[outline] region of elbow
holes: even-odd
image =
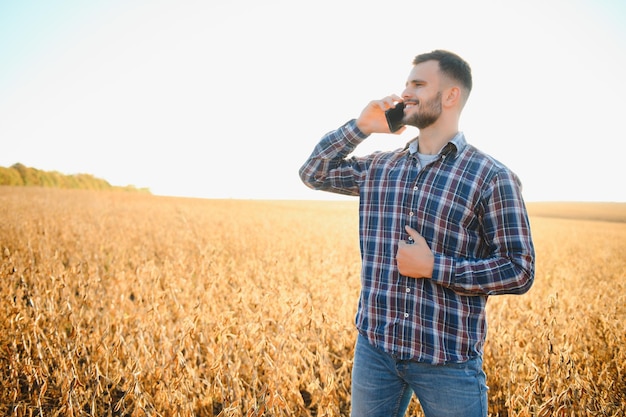
[[[304,185],[313,190],[326,190],[328,187],[326,177],[323,172],[318,169],[316,169],[311,165],[309,160],[299,170],[299,176]]]
[[[306,166],[304,166],[300,168],[299,172],[299,176],[304,185],[305,185],[309,188],[314,190],[319,189],[318,181],[316,181],[315,176],[315,175],[306,169]]]
[[[525,272],[520,280],[520,284],[518,285],[516,289],[511,292],[512,294],[521,295],[526,293],[530,290],[533,285],[534,281],[534,272]]]
[[[308,168],[306,162],[305,164],[301,166],[298,172],[300,178],[303,183],[308,186],[312,179],[311,170],[306,168]]]
[[[525,263],[524,267],[519,265],[515,267],[517,270],[516,274],[517,278],[514,286],[509,293],[512,294],[521,295],[526,293],[530,290],[534,283],[535,272],[534,261],[532,257]]]

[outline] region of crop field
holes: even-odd
[[[358,214],[356,202],[210,200],[160,197],[138,193],[0,186],[0,416],[349,416],[352,355],[356,334],[353,323],[359,288]],[[491,297],[488,308],[489,332],[483,364],[488,377],[491,416],[626,416],[626,204],[552,204],[528,204],[538,259],[535,286],[525,295]],[[412,400],[410,416],[421,416],[418,402]]]

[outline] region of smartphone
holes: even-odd
[[[385,112],[386,119],[391,132],[395,132],[400,129],[403,125],[402,120],[404,116],[404,112],[405,104],[402,102],[398,102],[395,107],[387,110]]]

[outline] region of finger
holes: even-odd
[[[403,101],[402,98],[397,95],[393,94],[386,97],[381,100],[382,104],[381,107],[386,110],[386,109],[395,108],[398,103]]]
[[[423,238],[419,233],[418,231],[414,229],[407,225],[405,225],[405,229],[409,236],[407,240],[408,244],[413,244],[419,242],[423,240]]]
[[[408,234],[415,239],[416,238],[422,236],[418,233],[419,232],[408,225],[405,225],[405,229]]]
[[[390,96],[394,102],[394,105],[400,102],[403,102],[403,98],[395,94],[393,94]]]

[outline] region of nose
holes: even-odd
[[[401,96],[403,99],[405,101],[410,98],[410,95],[408,91],[408,87],[407,87],[402,91]]]

